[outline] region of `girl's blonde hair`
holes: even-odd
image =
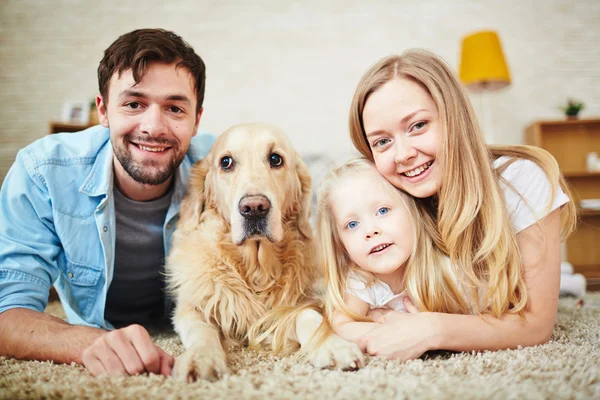
[[[447,263],[447,258],[437,249],[428,233],[420,222],[420,214],[417,202],[409,195],[397,189],[380,175],[373,162],[365,158],[356,158],[333,170],[324,180],[321,186],[318,204],[317,231],[320,245],[320,264],[327,281],[325,308],[329,321],[335,312],[341,312],[358,321],[370,321],[370,319],[358,315],[349,310],[344,301],[348,273],[352,270],[361,275],[367,284],[372,283],[376,279],[374,275],[359,268],[351,259],[343,245],[339,236],[333,214],[331,196],[343,181],[347,181],[359,173],[371,172],[374,179],[379,179],[385,190],[389,190],[392,196],[396,196],[405,207],[414,231],[413,251],[403,268],[403,286],[417,307],[422,311],[435,309],[446,312],[457,312],[470,306],[465,296],[450,296],[443,290],[436,290],[437,287],[448,287],[457,292],[455,272],[450,269],[437,267]]]
[[[531,160],[543,169],[553,186],[548,211],[558,186],[571,197],[566,183],[554,158],[543,149],[527,146],[486,146],[468,96],[452,70],[442,59],[425,50],[410,50],[401,55],[386,57],[371,67],[361,79],[353,97],[349,115],[350,135],[354,146],[366,157],[373,161],[373,156],[367,140],[363,122],[363,110],[370,95],[391,80],[399,78],[410,79],[426,89],[436,104],[443,129],[442,142],[436,158],[444,168],[442,183],[436,200],[421,199],[422,222],[439,248],[450,257],[450,264],[436,266],[442,275],[447,276],[443,270],[457,268],[457,275],[475,302],[476,311],[490,313],[497,317],[508,311],[523,314],[527,301],[527,292],[523,277],[521,256],[499,182],[511,185],[500,177],[508,163],[497,170],[493,169],[493,160],[501,156]],[[440,281],[437,274],[422,276],[422,283],[438,293],[435,297],[450,296],[458,302],[462,295],[446,281]],[[561,212],[561,235],[563,239],[575,229],[576,214],[573,202],[568,202]],[[430,302],[428,309],[440,312],[444,307],[442,301]],[[470,309],[460,306],[459,312],[468,313]],[[485,296],[479,299],[481,288]]]

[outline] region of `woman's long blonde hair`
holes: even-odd
[[[501,155],[531,160],[543,169],[553,187],[548,206],[549,211],[557,186],[570,196],[569,190],[554,158],[543,149],[529,146],[486,146],[469,99],[453,70],[440,58],[426,50],[409,50],[403,54],[384,58],[371,67],[360,80],[352,101],[349,118],[350,134],[354,146],[366,157],[373,161],[373,155],[366,138],[363,121],[363,111],[369,96],[389,81],[400,78],[409,79],[419,84],[428,91],[437,107],[444,134],[437,159],[444,168],[442,182],[436,201],[420,199],[423,223],[439,248],[450,257],[450,264],[437,266],[443,276],[448,276],[443,270],[457,268],[457,275],[476,303],[477,311],[498,317],[507,311],[522,314],[527,303],[527,292],[523,277],[521,256],[514,231],[511,224],[500,184],[500,174],[508,164],[495,171],[492,162]],[[449,295],[456,300],[464,296],[456,288],[440,280],[437,274],[423,276],[423,283],[433,291]],[[576,214],[573,202],[569,202],[561,211],[561,235],[563,239],[575,229]],[[444,303],[432,302],[428,308],[433,311],[442,311]],[[459,312],[468,313],[470,309],[461,307]],[[481,300],[480,293],[485,293]]]
[[[407,212],[414,231],[413,251],[403,267],[402,285],[417,307],[422,311],[431,310],[434,305],[442,312],[457,312],[470,306],[465,296],[459,297],[448,296],[443,290],[432,290],[438,287],[448,287],[457,292],[456,279],[452,270],[436,268],[438,265],[448,264],[447,257],[437,249],[425,228],[420,222],[420,214],[417,202],[409,195],[397,189],[381,176],[372,161],[361,157],[347,162],[334,170],[324,179],[319,192],[317,226],[318,242],[320,246],[319,259],[327,284],[325,302],[325,310],[330,321],[334,312],[341,312],[358,321],[371,321],[350,311],[345,304],[344,298],[348,273],[352,270],[361,275],[367,284],[374,282],[375,276],[361,269],[352,261],[342,243],[337,230],[333,214],[331,196],[342,181],[350,179],[358,173],[371,172],[374,179],[380,179],[384,189],[401,200]],[[427,285],[421,284],[431,280],[433,284]]]

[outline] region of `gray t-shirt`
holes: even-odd
[[[171,200],[172,190],[160,198],[152,201],[144,202],[134,201],[126,197],[115,186],[114,191],[114,199],[116,214],[116,238],[114,275],[108,290],[104,318],[116,328],[136,323],[146,326],[163,327],[168,324],[168,315],[165,292],[164,266],[165,258],[163,238],[163,226]]]

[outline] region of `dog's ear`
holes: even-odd
[[[298,229],[303,236],[308,239],[312,238],[312,230],[309,221],[311,214],[311,204],[312,198],[311,185],[311,178],[307,166],[298,155],[296,166],[296,171],[300,184],[300,208],[298,218]]]
[[[205,158],[197,162],[191,169],[187,192],[181,204],[178,224],[177,228],[184,231],[192,231],[197,227],[200,221],[200,217],[203,211],[205,198],[205,184],[206,178],[209,168],[209,161]]]

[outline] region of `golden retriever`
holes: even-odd
[[[311,191],[311,180],[305,165],[292,147],[288,138],[276,127],[259,123],[236,125],[219,136],[208,155],[192,168],[186,197],[182,203],[178,225],[173,237],[173,247],[166,264],[169,288],[175,296],[176,304],[173,322],[186,350],[175,362],[174,377],[188,381],[217,378],[228,372],[224,344],[248,344],[249,332],[254,328],[254,333],[265,333],[262,323],[256,323],[269,312],[278,308],[297,311],[274,321],[288,326],[270,327],[286,333],[286,337],[305,348],[321,323],[322,316],[312,308],[301,306],[308,302],[317,278],[311,228],[309,224]],[[354,369],[363,365],[363,356],[358,346],[331,334],[323,340],[311,354],[311,362],[319,368],[334,366],[344,369]]]

